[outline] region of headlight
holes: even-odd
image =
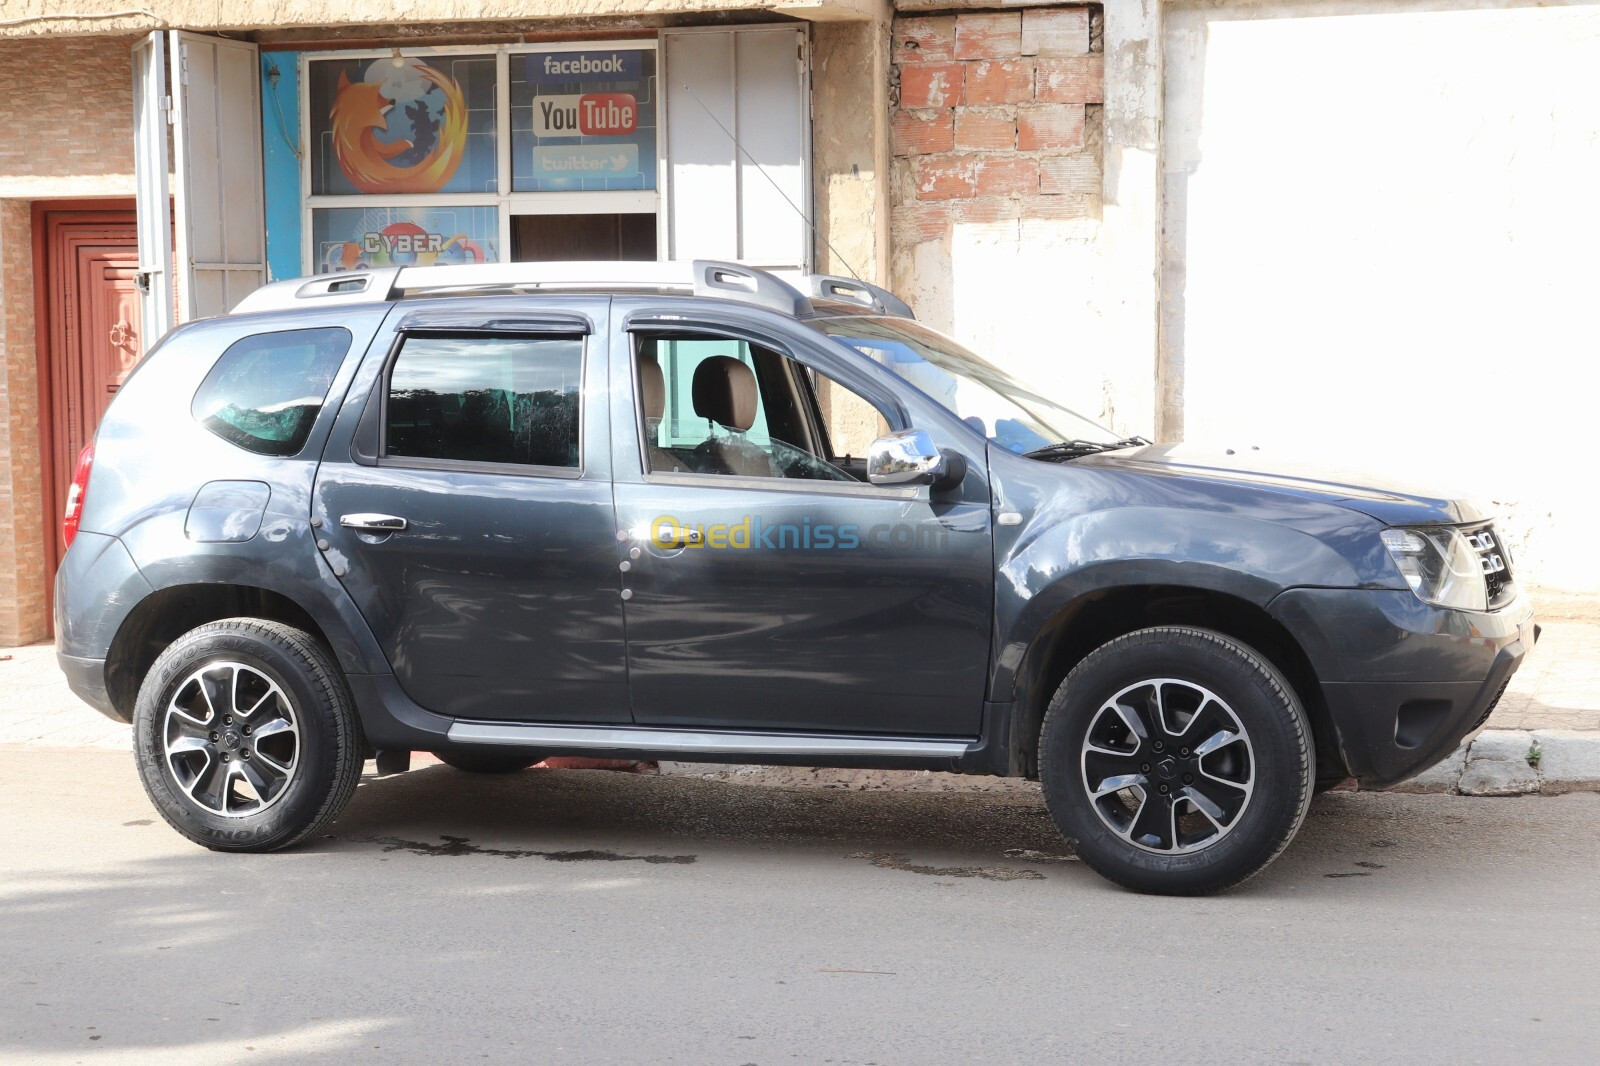
[[[1381,531],[1381,539],[1400,572],[1416,595],[1426,602],[1440,606],[1481,612],[1487,610],[1487,590],[1481,561],[1461,533],[1452,527],[1423,527],[1419,528],[1392,528]]]

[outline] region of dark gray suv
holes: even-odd
[[[369,756],[397,766],[421,749],[464,771],[514,772],[550,754],[908,768],[1039,778],[1052,815],[1085,862],[1125,886],[1170,894],[1218,891],[1260,870],[1291,841],[1317,788],[1348,780],[1381,789],[1433,765],[1482,724],[1538,632],[1489,517],[1463,502],[1294,475],[1113,436],[916,321],[902,301],[870,285],[829,276],[789,280],[731,263],[555,264],[374,270],[268,285],[229,315],[173,330],[121,389],[79,467],[64,524],[70,547],[56,582],[59,661],[80,696],[134,729],[137,765],[154,805],[179,832],[214,850],[265,851],[297,843],[338,815]]]

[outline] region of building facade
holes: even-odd
[[[370,265],[578,258],[732,258],[781,269],[852,273],[902,292],[924,318],[1121,432],[1310,455],[1489,498],[1506,515],[1524,574],[1579,607],[1600,594],[1585,534],[1600,515],[1576,468],[1598,379],[1584,296],[1595,290],[1598,218],[1585,199],[1600,177],[1599,8],[1445,0],[1106,0],[1105,4],[939,0],[414,0],[398,11],[303,0],[60,4],[17,0],[0,20],[0,91],[9,119],[0,168],[0,646],[46,637],[59,510],[74,459],[122,377],[170,323],[224,311],[263,280]]]

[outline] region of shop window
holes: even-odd
[[[500,260],[499,215],[498,207],[441,204],[417,207],[321,207],[312,209],[313,272],[323,273],[378,267],[496,262]]]
[[[636,47],[518,53],[509,57],[511,144],[512,192],[551,192],[653,190],[656,186],[657,105],[655,48]]]
[[[568,260],[651,261],[657,258],[656,218],[654,214],[629,213],[625,214],[563,214],[515,216],[512,220],[511,259],[520,262],[543,262]]]
[[[386,56],[312,60],[307,77],[310,143],[310,192],[312,196],[465,193],[491,194],[497,191],[496,57],[492,52],[451,55],[403,56],[397,52]]]

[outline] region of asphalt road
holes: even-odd
[[[365,783],[330,837],[272,856],[218,856],[188,844],[163,824],[144,799],[125,753],[0,749],[0,1062],[292,1063],[351,1060],[747,1063],[1178,1062],[1362,1063],[1592,1062],[1600,1031],[1600,795],[1511,799],[1336,794],[1319,798],[1297,843],[1266,873],[1224,897],[1186,900],[1129,895],[1070,859],[1032,796],[798,791],[589,771],[530,771],[511,778],[476,778],[439,766]]]

